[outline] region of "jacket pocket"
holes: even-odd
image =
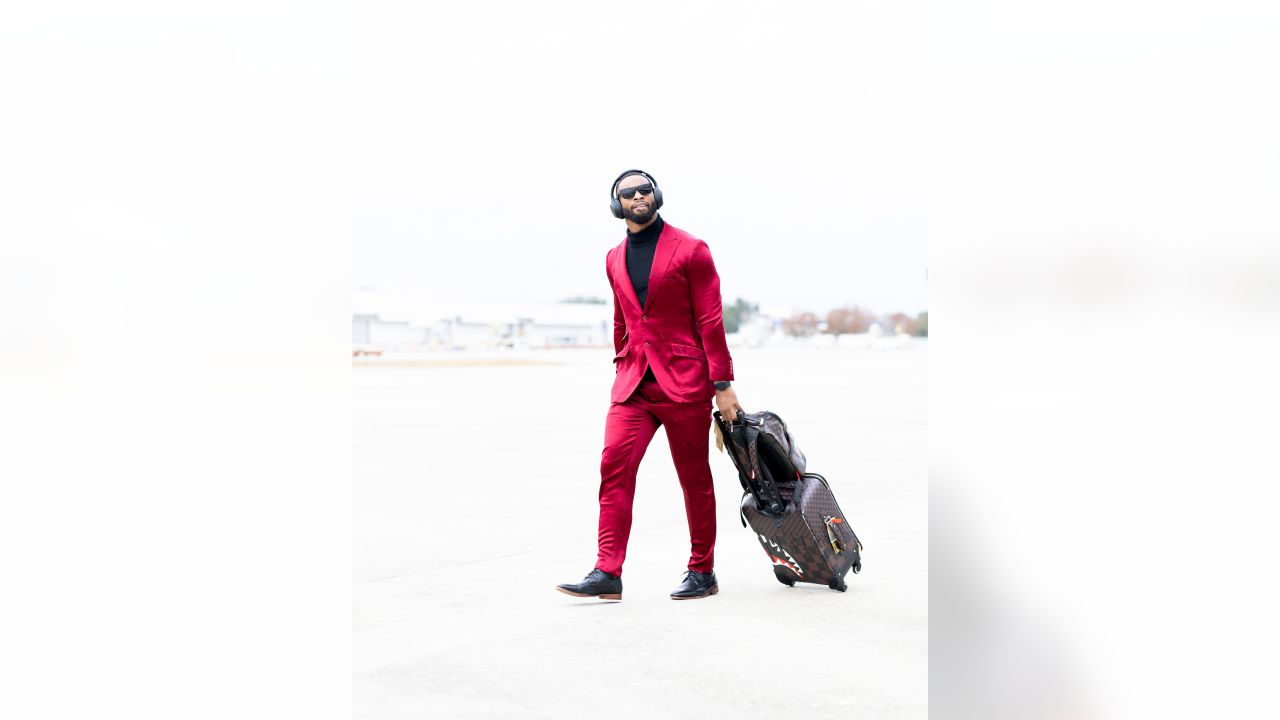
[[[626,345],[615,357],[614,360],[615,363],[624,358],[628,354],[630,346]]]
[[[705,357],[704,351],[700,347],[686,345],[672,344],[671,349],[674,354],[692,358],[696,358],[700,359]]]

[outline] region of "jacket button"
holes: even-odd
[[[642,321],[647,321],[647,315],[642,315]]]
[[[647,348],[650,347],[650,343],[649,342],[645,342],[643,346]]]

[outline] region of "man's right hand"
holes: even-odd
[[[737,420],[738,414],[743,411],[737,399],[734,388],[730,387],[724,390],[717,390],[715,396],[716,405],[722,417],[731,422]]]

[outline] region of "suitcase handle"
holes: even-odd
[[[739,412],[738,419],[731,421],[726,421],[718,410],[714,410],[713,415],[717,422],[722,425],[731,426],[735,424],[740,424],[756,426],[761,425],[761,422],[753,419],[747,418],[745,410]]]

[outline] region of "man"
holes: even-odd
[[[712,566],[716,528],[714,491],[708,459],[711,397],[724,417],[735,420],[740,407],[730,382],[733,378],[732,361],[726,345],[718,276],[706,243],[665,222],[657,213],[664,199],[653,177],[639,170],[627,170],[615,180],[610,192],[612,214],[626,221],[627,237],[607,254],[606,272],[613,291],[616,377],[612,389],[601,462],[599,549],[595,569],[581,582],[558,585],[556,589],[573,596],[621,600],[621,575],[632,518],[637,467],[658,427],[664,425],[683,495],[692,546],[683,582],[670,594],[673,599],[703,598],[719,592]]]

